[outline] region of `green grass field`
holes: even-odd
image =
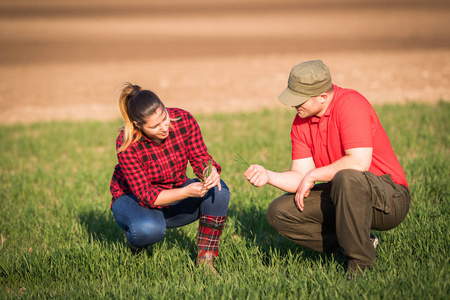
[[[268,204],[283,192],[272,187],[256,188],[247,183],[243,175],[244,167],[232,160],[237,152],[250,162],[261,164],[272,170],[283,171],[290,167],[290,127],[295,111],[288,109],[235,114],[217,114],[210,116],[196,116],[202,129],[209,151],[223,167],[222,177],[229,185],[232,195],[227,226],[222,237],[220,255],[216,263],[221,279],[206,275],[195,266],[197,222],[179,229],[168,230],[166,238],[139,256],[131,256],[123,240],[123,233],[116,224],[110,210],[109,184],[116,161],[115,140],[120,122],[59,122],[9,126],[0,125],[0,299],[26,298],[135,299],[371,299],[448,299],[450,294],[449,250],[450,246],[449,220],[450,216],[449,182],[450,168],[450,102],[442,102],[435,105],[413,104],[376,106],[376,109],[408,178],[412,196],[411,210],[404,222],[392,231],[376,232],[380,239],[377,255],[377,270],[353,281],[346,280],[344,262],[327,255],[303,248],[279,236],[270,228],[265,219]]]

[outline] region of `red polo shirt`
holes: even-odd
[[[372,161],[369,171],[379,176],[389,173],[395,183],[408,186],[404,172],[395,155],[387,135],[381,125],[373,108],[366,98],[354,90],[342,88],[334,85],[334,95],[323,117],[313,117],[302,119],[297,115],[294,120],[291,131],[292,149],[292,160],[312,157],[317,167],[327,166],[345,155],[345,150],[354,148],[367,147],[373,147]]]

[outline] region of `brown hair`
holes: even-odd
[[[118,129],[123,133],[123,139],[121,147],[117,150],[117,154],[123,152],[128,146],[141,138],[142,132],[139,126],[145,124],[147,118],[156,112],[156,110],[162,106],[165,110],[165,106],[156,94],[149,90],[144,90],[140,86],[129,83],[125,83],[121,91],[119,98],[119,108],[124,121],[124,125]],[[132,140],[135,133],[137,133],[136,138]]]

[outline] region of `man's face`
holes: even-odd
[[[321,96],[316,96],[309,98],[307,101],[300,105],[293,107],[297,110],[297,114],[298,114],[300,118],[306,118],[314,116],[316,116],[321,113],[322,109],[323,108],[321,104],[320,99]]]

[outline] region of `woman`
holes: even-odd
[[[119,104],[124,123],[116,142],[118,162],[115,168],[110,187],[113,198],[111,208],[117,223],[125,232],[127,243],[134,254],[159,241],[165,236],[166,228],[181,227],[199,219],[199,228],[197,241],[198,263],[205,263],[212,268],[212,263],[218,254],[220,237],[224,227],[230,196],[228,187],[220,178],[221,168],[208,153],[199,127],[193,116],[186,111],[175,108],[166,108],[159,98],[154,93],[139,86],[126,83],[120,95]],[[188,179],[186,171],[188,161],[202,182],[198,179]]]

